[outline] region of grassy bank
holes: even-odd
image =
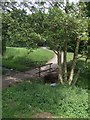
[[[40,48],[35,50],[32,51],[34,52],[29,52],[28,49],[24,48],[8,47],[7,46],[6,52],[3,58],[3,65],[4,67],[13,69],[18,71],[22,71],[30,69],[37,66],[37,65],[44,64],[54,56],[53,52],[49,51],[50,50]]]
[[[34,52],[29,52],[28,49],[24,48],[12,47],[7,47],[6,52],[4,55],[2,60],[3,62],[2,61],[2,66],[8,68],[13,69],[19,71],[24,71],[35,67],[39,65],[44,64],[54,56],[53,52],[49,51],[50,50],[40,48],[35,50],[32,51]],[[73,56],[73,55],[72,53],[68,53],[68,57],[67,58],[69,62],[72,58]]]
[[[79,87],[73,86],[62,86],[58,84],[56,87],[50,87],[50,85],[41,83],[40,81],[40,84],[38,79],[38,83],[37,81],[36,83],[34,79],[34,84],[32,81],[31,83],[25,82],[18,84],[3,91],[3,111],[3,118],[28,118],[37,116],[38,113],[41,113],[46,112],[51,114],[52,116],[66,118],[87,118],[88,116],[89,107],[88,104],[88,91],[87,89],[83,89]]]

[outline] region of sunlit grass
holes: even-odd
[[[8,47],[7,47],[5,55],[3,57],[3,66],[8,67],[6,68],[11,68],[19,71],[23,71],[29,69],[30,69],[37,66],[37,65],[44,64],[54,56],[53,52],[50,51],[46,49],[41,49],[43,48],[36,49],[30,52],[28,49],[24,48]]]

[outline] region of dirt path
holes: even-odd
[[[39,76],[36,74],[38,71],[37,67],[36,69],[29,70],[24,72],[14,73],[9,74],[11,75],[6,75],[2,76],[2,87],[3,89],[15,83],[20,82],[27,79],[33,78],[37,78]],[[49,61],[46,63],[53,63],[52,68],[56,68],[57,66],[57,57],[55,54],[54,57]],[[43,67],[40,69],[44,70],[47,69],[48,65],[47,67]],[[43,74],[44,76],[44,73]]]

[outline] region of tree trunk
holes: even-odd
[[[61,62],[63,65],[64,59],[64,52],[62,50],[61,55]]]
[[[63,77],[65,82],[67,82],[67,40],[65,40],[64,47],[64,56],[63,69]]]
[[[75,85],[80,75],[81,69],[80,67],[78,71],[74,82],[73,85]]]
[[[63,83],[62,73],[61,60],[61,52],[59,50],[57,56],[58,68],[58,79],[61,83],[62,85]]]
[[[67,28],[63,29],[65,30],[66,38],[64,44],[64,56],[63,69],[63,77],[65,84],[67,81],[67,38],[68,40],[67,35]],[[68,10],[69,0],[66,0],[66,5],[65,10],[66,14],[68,14]]]
[[[69,84],[70,86],[73,80],[75,67],[78,55],[78,51],[80,42],[80,40],[81,39],[77,38],[76,46],[73,58],[72,67],[71,65],[71,70],[69,78]]]

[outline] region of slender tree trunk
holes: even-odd
[[[74,75],[74,72],[77,59],[78,55],[78,51],[80,42],[80,40],[81,39],[77,38],[76,46],[73,58],[72,67],[71,65],[71,70],[69,78],[69,85],[71,85]]]
[[[62,50],[61,55],[61,62],[63,65],[64,59],[64,52]]]
[[[78,70],[75,80],[74,85],[75,85],[79,77],[81,72],[83,71],[83,66],[81,69],[81,66]],[[89,58],[86,58],[84,62],[84,66],[86,66],[87,60]]]
[[[63,69],[63,77],[65,82],[67,82],[67,40],[65,40],[64,47],[64,56]]]
[[[58,68],[58,79],[61,83],[62,85],[63,83],[62,73],[61,60],[61,52],[59,50],[57,56]]]
[[[75,85],[80,75],[81,69],[80,67],[78,71],[74,82],[73,85]]]
[[[63,53],[64,51],[64,55],[63,68],[63,77],[65,84],[67,81],[67,28],[63,29],[65,30],[66,38],[64,44],[64,50]],[[68,15],[68,10],[69,0],[66,0],[66,4],[65,11]]]

